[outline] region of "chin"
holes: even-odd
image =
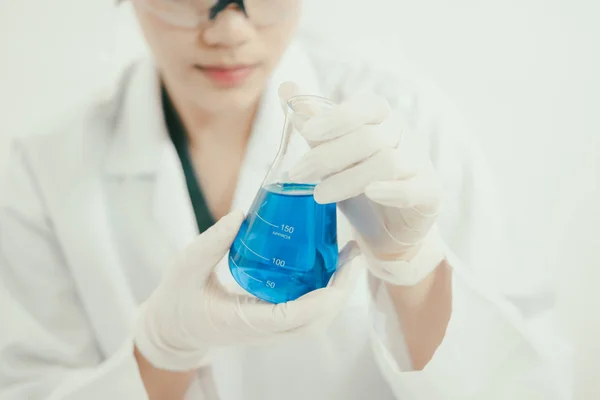
[[[237,90],[221,91],[216,91],[212,93],[211,100],[207,106],[216,111],[244,110],[254,106],[259,99],[262,92],[262,87],[261,90],[245,90],[241,89]]]

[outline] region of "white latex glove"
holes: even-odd
[[[297,182],[321,181],[314,191],[315,201],[322,203],[338,202],[340,208],[354,227],[372,273],[385,281],[400,285],[414,285],[431,273],[445,258],[445,248],[434,226],[441,202],[441,185],[429,157],[425,140],[417,134],[408,130],[398,115],[392,112],[386,100],[373,94],[367,94],[347,101],[306,121],[298,120],[297,126],[301,134],[314,147],[290,170],[290,179]],[[294,83],[288,82],[281,85],[279,92],[282,102],[297,94],[303,94]]]
[[[232,345],[257,344],[292,335],[322,328],[341,310],[347,297],[353,288],[356,276],[356,268],[352,268],[352,260],[359,252],[353,241],[340,252],[340,267],[327,288],[316,290],[294,301],[278,304],[271,304],[249,295],[241,295],[228,292],[219,282],[214,272],[215,265],[226,255],[244,218],[242,213],[236,211],[223,218],[212,227],[194,240],[167,272],[162,282],[144,305],[135,331],[135,343],[138,349],[151,364],[160,369],[182,371],[196,369],[202,365],[209,349],[217,345]]]

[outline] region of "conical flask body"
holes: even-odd
[[[336,204],[318,204],[313,197],[315,185],[319,182],[299,183],[291,182],[287,177],[288,170],[303,153],[300,149],[309,147],[298,132],[298,125],[310,115],[328,110],[332,104],[325,99],[312,96],[300,96],[289,101],[281,146],[277,157],[255,198],[230,250],[229,265],[232,275],[242,288],[261,299],[273,303],[278,303],[294,300],[309,292],[326,286],[338,265]]]

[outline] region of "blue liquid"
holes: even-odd
[[[309,292],[326,286],[337,267],[338,259],[336,216],[336,204],[321,205],[315,202],[313,195],[314,185],[290,184],[270,185],[260,190],[249,212],[238,233],[229,253],[229,264],[231,272],[236,281],[248,292],[263,300],[274,303],[279,303],[293,300]]]

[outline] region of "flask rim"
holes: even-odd
[[[333,107],[335,104],[333,101],[325,97],[317,95],[296,95],[288,99],[287,105],[294,113],[298,113],[302,114],[297,108],[300,102],[304,103],[305,102],[313,102],[313,104],[321,106]]]

